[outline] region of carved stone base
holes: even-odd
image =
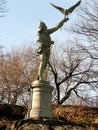
[[[53,118],[53,115],[51,109],[51,96],[53,88],[52,85],[51,87],[48,81],[38,80],[37,80],[33,82],[32,85],[31,91],[32,95],[31,106],[30,117],[33,118],[38,118],[36,119],[41,118]]]

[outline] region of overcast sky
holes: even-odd
[[[6,13],[5,17],[2,18],[1,16],[0,21],[0,45],[4,46],[6,49],[10,49],[10,48],[26,43],[24,44],[33,43],[31,44],[35,43],[36,39],[36,35],[38,27],[38,25],[40,21],[41,20],[47,24],[48,28],[50,28],[54,26],[64,17],[60,12],[55,9],[49,4],[50,2],[55,4],[64,8],[68,8],[75,4],[79,0],[8,0],[7,7],[8,8],[10,8],[9,12]],[[62,30],[63,31],[59,30],[52,35],[53,40],[57,39],[58,40],[66,40],[68,36],[69,37],[66,33],[66,31],[62,29]],[[66,26],[72,26],[72,24],[77,20],[78,22],[78,19],[76,19],[76,15],[78,8],[69,16],[69,20],[70,19],[66,24],[65,22],[64,27],[66,30]]]

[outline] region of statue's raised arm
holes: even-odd
[[[63,18],[57,25],[50,29],[48,29],[49,34],[50,34],[56,31],[63,26],[63,24],[69,20],[68,18]]]

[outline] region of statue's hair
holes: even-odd
[[[42,24],[44,28],[47,28],[46,24],[42,21],[40,19],[40,24]]]

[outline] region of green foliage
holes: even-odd
[[[90,122],[86,119],[81,119],[83,120],[79,120],[78,123],[88,125],[89,123]]]

